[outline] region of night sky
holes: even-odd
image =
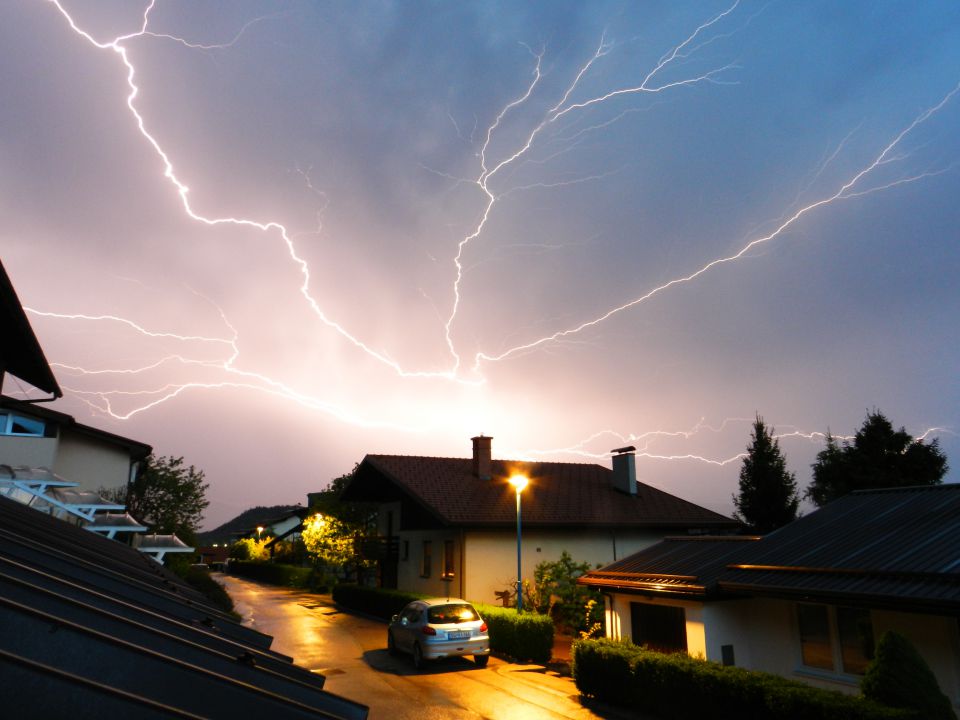
[[[94,0],[8,0],[0,5],[0,254],[66,396],[53,406],[88,424],[137,439],[204,469],[210,484],[209,528],[254,505],[300,502],[369,453],[467,456],[473,434],[492,434],[494,457],[609,463],[609,449],[634,443],[640,480],[727,514],[755,413],[775,427],[789,466],[805,488],[825,431],[850,436],[874,408],[915,436],[938,439],[955,469],[960,467],[960,284],[960,4],[953,2],[247,2]],[[39,397],[10,379],[4,393]]]

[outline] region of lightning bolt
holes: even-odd
[[[129,91],[125,102],[140,133],[153,149],[164,169],[163,176],[175,187],[185,213],[193,220],[211,227],[223,225],[253,229],[278,235],[285,245],[290,258],[298,268],[303,278],[299,291],[319,320],[354,346],[381,363],[391,368],[402,377],[441,378],[466,383],[479,382],[457,378],[454,371],[407,371],[396,362],[381,352],[370,347],[325,313],[310,292],[310,271],[308,263],[298,255],[292,237],[285,225],[276,221],[263,221],[234,217],[208,217],[195,211],[188,196],[189,188],[177,175],[172,161],[155,136],[148,131],[146,121],[137,108],[136,101],[140,91],[136,81],[136,70],[124,42],[144,36],[175,39],[191,47],[202,47],[206,49],[221,47],[216,45],[198,46],[172,36],[147,32],[150,15],[156,4],[156,0],[151,0],[145,10],[139,31],[116,37],[108,42],[98,41],[89,33],[78,26],[59,0],[47,0],[60,12],[74,32],[98,49],[112,51],[119,57],[126,70],[126,80]],[[250,21],[238,35],[235,42],[254,21]]]
[[[941,174],[947,169],[918,173],[885,183],[860,189],[863,180],[880,168],[903,158],[891,155],[906,136],[944,107],[960,90],[959,83],[939,101],[917,116],[890,141],[871,162],[862,168],[834,192],[802,207],[777,225],[774,230],[748,242],[734,254],[714,259],[689,274],[670,280],[623,304],[578,325],[511,348],[496,355],[491,355],[480,352],[475,355],[474,369],[478,370],[482,362],[497,362],[518,354],[577,334],[591,327],[597,326],[613,316],[642,304],[658,294],[682,284],[691,282],[714,269],[741,259],[757,247],[775,240],[806,216],[821,208],[842,200],[862,197]]]
[[[757,247],[779,239],[806,216],[839,201],[862,197],[938,175],[947,169],[916,173],[883,183],[870,180],[879,169],[904,159],[899,147],[906,136],[945,106],[960,89],[960,84],[902,129],[877,156],[837,189],[781,218],[772,231],[746,242],[738,252],[715,259],[689,273],[666,282],[625,303],[579,324],[509,348],[498,354],[477,352],[468,378],[460,376],[462,361],[454,340],[454,326],[463,301],[464,257],[468,247],[482,236],[499,201],[512,193],[601,180],[618,171],[598,173],[569,179],[505,187],[501,179],[523,163],[545,164],[569,151],[586,134],[601,131],[639,109],[627,109],[605,121],[561,137],[561,121],[570,122],[585,111],[628,96],[654,96],[704,83],[725,84],[725,74],[736,66],[727,65],[679,79],[660,81],[664,71],[726,34],[707,36],[738,9],[739,0],[704,22],[658,59],[638,83],[577,99],[588,76],[616,47],[602,36],[594,53],[581,65],[561,96],[510,148],[497,154],[493,151],[508,116],[529,104],[542,87],[544,50],[529,50],[533,63],[530,78],[518,95],[501,108],[481,136],[478,173],[466,182],[480,189],[482,206],[471,232],[459,239],[453,259],[454,275],[450,312],[442,319],[443,333],[453,366],[445,370],[407,370],[382,351],[371,347],[324,312],[310,291],[311,279],[309,264],[298,254],[293,235],[283,223],[238,217],[212,217],[203,214],[192,205],[187,184],[178,176],[173,163],[138,108],[137,72],[127,47],[132,41],[146,37],[176,42],[194,50],[223,49],[237,42],[253,25],[274,16],[252,19],[226,44],[201,44],[148,29],[157,0],[148,0],[139,29],[103,42],[79,26],[59,0],[47,0],[80,38],[98,50],[115,53],[126,74],[126,106],[141,136],[152,148],[187,217],[203,225],[253,229],[281,241],[302,279],[298,291],[320,322],[358,350],[392,370],[398,377],[437,379],[467,385],[483,384],[482,366],[573,341],[574,336],[679,285],[693,281],[712,270],[740,260]],[[230,381],[165,383],[144,391],[92,391],[77,389],[70,391],[97,411],[125,420],[191,390],[237,388],[261,392],[333,415],[345,422],[372,427],[392,427],[406,431],[412,428],[363,418],[338,405],[307,395],[268,376],[238,368],[240,353],[236,331],[229,337],[206,337],[151,330],[135,322],[112,315],[61,314],[28,309],[37,316],[74,321],[118,323],[146,338],[172,340],[227,348],[225,357],[215,361],[173,352],[137,368],[86,370],[75,365],[55,364],[65,372],[77,375],[146,375],[169,364],[216,369],[232,376]],[[742,457],[711,458],[691,453],[676,455],[658,454],[651,449],[653,442],[670,438],[689,440],[710,427],[699,424],[688,431],[655,431],[623,435],[612,430],[600,431],[569,447],[526,451],[531,456],[566,453],[588,457],[606,457],[588,449],[605,436],[645,444],[640,456],[658,460],[686,459],[724,467]],[[560,150],[543,158],[532,157],[533,150],[540,147],[551,129],[556,132],[550,142],[566,143]],[[132,411],[118,412],[114,400],[136,396],[153,398]],[[818,168],[807,189],[818,179],[824,167],[838,157],[849,137]],[[796,430],[777,437],[823,438],[823,434]],[[451,115],[458,137],[468,142]],[[932,428],[921,437],[944,429]],[[312,190],[308,175],[301,172]]]

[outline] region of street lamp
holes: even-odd
[[[521,559],[521,494],[529,482],[528,477],[518,474],[509,478],[509,483],[516,489],[516,507],[517,529],[517,608],[518,612],[522,612],[522,582]]]
[[[260,540],[261,536],[262,533],[265,528],[262,526],[257,526],[256,530],[258,534],[258,541]]]

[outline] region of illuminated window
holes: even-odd
[[[863,675],[874,653],[874,641],[871,617],[867,609],[808,604],[797,604],[797,612],[802,664],[807,667],[854,675]]]
[[[450,540],[444,540],[443,557],[443,576],[452,577],[455,571],[454,550],[454,541]]]
[[[431,573],[432,547],[432,541],[424,540],[422,547],[421,572],[421,577],[430,577]]]
[[[805,666],[830,670],[834,669],[833,652],[830,636],[829,618],[826,606],[800,604],[797,608],[799,626],[802,662]]]
[[[840,644],[842,669],[844,673],[863,675],[868,664],[874,657],[874,636],[869,611],[863,609],[839,607],[836,610],[837,625]]]
[[[685,616],[684,608],[680,607],[648,604],[644,603],[631,603],[632,641],[637,645],[645,645],[650,649],[662,652],[685,652],[687,647]]]

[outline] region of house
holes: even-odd
[[[72,416],[31,402],[0,395],[0,463],[10,466],[42,467],[77,484],[80,491],[95,491],[101,488],[125,487],[134,477],[142,461],[153,451],[150,445],[77,422]]]
[[[762,538],[670,538],[584,576],[577,581],[604,592],[607,635],[666,650],[679,650],[727,664],[771,672],[822,687],[855,693],[879,636],[892,629],[909,638],[935,672],[942,690],[960,707],[960,484],[856,491]]]
[[[51,395],[48,399],[19,400],[0,394],[0,495],[20,502],[44,513],[112,539],[121,533],[144,554],[160,562],[167,553],[189,552],[193,550],[174,536],[138,536],[148,529],[125,511],[124,505],[106,500],[99,495],[98,488],[123,488],[134,479],[142,463],[153,450],[149,445],[79,423],[73,417],[40,404],[54,400],[62,394],[6,272],[0,262],[0,391],[6,375],[11,375]]]
[[[341,495],[341,500],[375,502],[379,505],[378,524],[382,542],[379,562],[381,586],[438,595],[450,594],[481,602],[494,602],[499,594],[515,586],[517,575],[517,494],[507,480],[515,473],[524,473],[530,482],[520,496],[522,576],[531,580],[537,563],[556,560],[567,550],[575,561],[597,565],[612,562],[659,541],[666,535],[734,532],[739,526],[734,520],[636,481],[634,448],[623,448],[613,457],[613,470],[596,464],[493,460],[490,437],[474,436],[472,458],[453,458],[367,454]]]

